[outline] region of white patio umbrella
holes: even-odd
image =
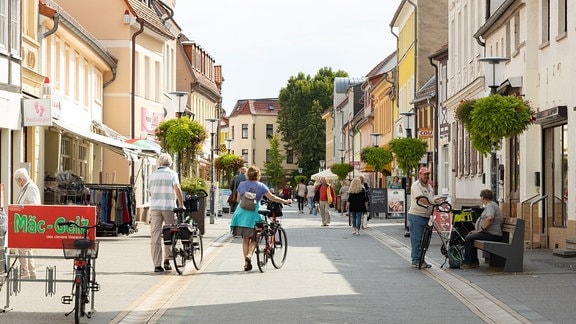
[[[332,172],[330,169],[327,169],[312,175],[311,178],[312,180],[316,181],[320,180],[321,177],[326,177],[327,180],[337,180],[338,178],[338,176],[333,173]]]

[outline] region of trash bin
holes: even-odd
[[[184,202],[186,209],[187,216],[189,216],[197,223],[199,228],[202,235],[204,235],[205,231],[205,220],[206,204],[206,200],[207,194],[204,192],[198,192],[194,193],[185,193]]]

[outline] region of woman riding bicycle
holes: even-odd
[[[279,198],[273,194],[265,184],[259,181],[261,177],[260,169],[255,166],[251,166],[246,173],[247,180],[242,182],[238,185],[236,201],[240,202],[231,220],[231,229],[233,236],[242,236],[242,250],[245,263],[244,267],[244,271],[249,271],[252,269],[251,258],[255,248],[255,228],[256,222],[262,219],[258,211],[258,207],[261,199],[264,195],[270,200],[284,204],[291,204],[292,200]],[[254,203],[249,205],[242,203],[246,192],[255,194]]]
[[[413,183],[411,187],[411,203],[408,212],[408,217],[410,234],[411,250],[411,265],[414,269],[419,267],[420,254],[422,238],[423,233],[433,209],[421,207],[416,203],[415,198],[421,196],[425,196],[432,202],[439,203],[445,198],[434,199],[434,190],[429,180],[430,172],[427,167],[420,167],[418,175],[418,180]],[[431,268],[430,264],[423,262],[420,268]]]

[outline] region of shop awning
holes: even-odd
[[[80,130],[60,120],[53,119],[53,124],[64,131],[84,139],[95,144],[102,145],[111,150],[119,154],[123,155],[130,160],[135,160],[139,157],[144,157],[155,156],[158,154],[153,150],[148,150],[141,147],[112,138],[92,132],[88,130]]]

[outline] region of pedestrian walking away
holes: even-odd
[[[322,221],[322,226],[329,226],[330,222],[330,214],[329,212],[330,204],[332,204],[336,197],[335,192],[332,186],[327,183],[326,177],[321,177],[319,185],[315,188],[316,192],[314,199],[315,202],[318,202],[318,206]]]
[[[353,235],[359,235],[362,223],[363,214],[367,211],[368,207],[368,198],[365,192],[365,190],[359,178],[354,178],[350,184],[350,188],[348,194],[348,199],[346,204],[352,218]]]
[[[304,207],[307,194],[307,187],[305,183],[305,179],[302,178],[296,188],[297,194],[298,205],[299,213],[302,214],[304,213]]]
[[[169,262],[171,255],[171,246],[163,244],[162,237],[162,229],[164,224],[169,225],[173,225],[175,221],[174,207],[178,207],[185,208],[183,201],[183,197],[177,172],[171,169],[172,163],[172,159],[169,154],[163,153],[158,158],[158,167],[150,176],[149,181],[150,203],[150,223],[151,253],[154,266],[154,272],[162,272],[165,270],[172,270]],[[164,260],[163,267],[162,266],[162,260]],[[175,205],[177,200],[178,206]]]
[[[340,211],[341,217],[347,210],[347,206],[348,194],[350,186],[349,185],[347,180],[343,180],[339,192],[341,198]]]
[[[14,173],[14,179],[15,181],[21,189],[21,190],[15,202],[18,205],[41,205],[41,198],[39,189],[29,176],[27,169],[23,168],[19,168]],[[35,262],[34,262],[32,249],[28,248],[17,250],[19,258],[20,268],[20,277],[25,278],[36,279]]]
[[[247,168],[242,166],[239,170],[239,174],[234,176],[230,184],[229,190],[230,189],[231,191],[230,197],[229,197],[228,201],[230,208],[230,212],[233,213],[235,212],[238,203],[237,198],[237,190],[238,186],[241,182],[246,180],[246,176]]]
[[[233,235],[242,237],[242,250],[244,261],[244,271],[249,271],[253,268],[251,260],[255,249],[255,239],[256,235],[255,228],[257,222],[262,220],[262,216],[258,213],[258,208],[261,198],[265,196],[272,201],[284,204],[292,204],[292,199],[283,199],[274,195],[264,183],[260,182],[261,176],[260,169],[254,165],[247,169],[247,180],[240,183],[238,187],[237,195],[237,199],[240,203],[236,209],[230,223],[230,228]],[[241,200],[254,200],[250,203],[244,204]],[[248,198],[247,192],[253,194],[253,198]]]
[[[313,180],[308,182],[307,191],[307,198],[309,210],[309,214],[313,214],[316,215],[316,210],[314,200],[315,192],[316,192]]]
[[[501,241],[503,233],[502,234],[503,216],[501,210],[496,202],[493,201],[493,195],[492,191],[488,189],[483,189],[480,194],[481,203],[485,206],[481,215],[476,222],[475,230],[470,231],[465,238],[465,245],[464,261],[460,268],[463,269],[479,268],[478,252],[474,245],[474,240],[495,241]]]

